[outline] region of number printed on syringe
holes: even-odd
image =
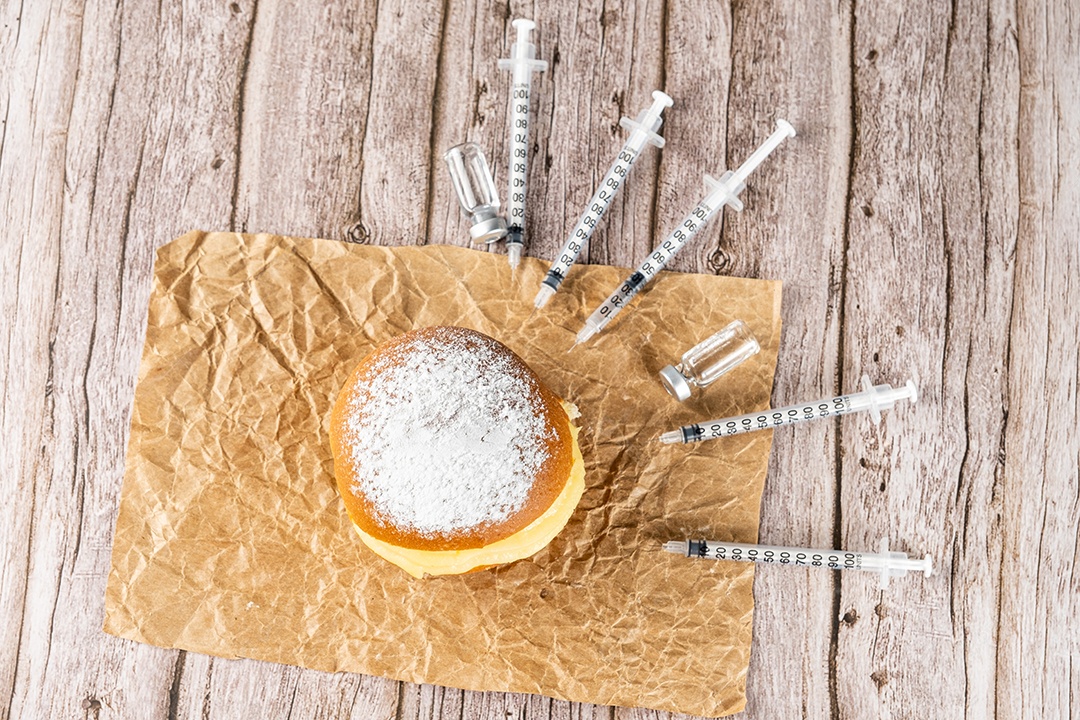
[[[852,412],[853,408],[849,395],[835,397],[831,401],[797,407],[791,407],[759,413],[752,413],[705,425],[697,424],[686,426],[682,430],[684,443],[696,442],[760,430],[764,430],[834,416],[839,416]]]
[[[514,122],[511,153],[511,190],[508,202],[508,222],[511,230],[520,230],[524,228],[525,214],[525,194],[527,171],[528,137],[528,120],[530,97],[530,86],[525,83],[515,83],[512,87]]]

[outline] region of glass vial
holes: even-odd
[[[507,223],[499,214],[500,203],[491,172],[482,150],[475,143],[463,143],[448,150],[444,155],[459,203],[471,222],[470,235],[474,243],[492,243],[507,235]]]
[[[689,398],[694,387],[703,388],[760,351],[760,346],[748,327],[740,320],[736,320],[718,332],[693,347],[683,355],[679,364],[675,366],[668,365],[660,371],[660,379],[666,390],[680,402]]]

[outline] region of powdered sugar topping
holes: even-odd
[[[344,440],[359,475],[351,489],[369,499],[379,520],[402,529],[430,537],[503,522],[524,507],[537,472],[549,455],[542,440],[551,437],[533,378],[525,376],[500,347],[484,335],[441,328],[430,334],[410,338],[399,350],[379,359],[372,367],[371,380],[348,400]]]

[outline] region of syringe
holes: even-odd
[[[532,20],[518,18],[511,23],[517,31],[516,41],[511,46],[511,57],[498,60],[499,69],[512,71],[512,80],[510,114],[510,163],[507,218],[509,227],[506,239],[509,265],[516,269],[519,265],[524,243],[525,211],[529,133],[529,116],[532,73],[546,71],[548,63],[535,58],[536,48],[529,40],[529,33],[536,27]]]
[[[656,133],[662,123],[661,115],[664,109],[673,105],[673,100],[660,90],[652,92],[654,100],[650,108],[640,113],[635,121],[625,116],[620,119],[620,126],[630,131],[630,135],[590,201],[542,283],[534,301],[535,308],[543,308],[561,285],[569,269],[577,259],[626,179],[641,151],[648,143],[662,148],[665,140]]]
[[[875,424],[879,423],[882,410],[891,410],[897,401],[906,400],[917,403],[918,393],[914,380],[908,380],[904,387],[894,388],[887,384],[873,386],[867,376],[863,375],[861,381],[863,391],[805,404],[795,405],[690,425],[662,434],[659,440],[668,444],[697,442],[762,430],[863,411],[869,411]]]
[[[909,559],[906,553],[889,551],[888,538],[882,538],[878,553],[868,553],[733,543],[700,540],[668,541],[663,546],[663,550],[688,557],[775,564],[803,567],[822,567],[835,570],[858,570],[878,572],[880,576],[880,589],[887,588],[890,577],[903,577],[910,571],[922,571],[927,578],[932,574],[933,564],[932,557],[928,554],[922,559]]]
[[[739,196],[746,186],[745,181],[754,170],[787,138],[795,136],[795,129],[785,120],[779,119],[775,130],[735,172],[727,171],[718,180],[708,174],[703,177],[709,192],[684,219],[634,272],[590,316],[576,338],[575,345],[585,342],[604,329],[607,325],[659,272],[683,246],[688,243],[726,204],[739,212],[744,208]]]

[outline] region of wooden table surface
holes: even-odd
[[[1078,341],[1080,307],[1080,13],[1070,0],[999,2],[658,2],[446,3],[422,7],[402,0],[83,2],[77,0],[0,1],[0,215],[2,219],[1,450],[0,708],[10,718],[372,717],[377,718],[651,718],[665,713],[574,704],[533,696],[469,692],[158,649],[103,634],[103,598],[155,249],[188,229],[261,231],[383,244],[468,243],[440,155],[458,141],[478,141],[505,178],[508,79],[495,62],[508,53],[514,16],[534,17],[540,56],[552,64],[535,82],[528,253],[551,259],[624,138],[617,119],[640,112],[656,87],[672,95],[663,151],[648,150],[586,253],[589,262],[635,265],[702,193],[701,176],[740,162],[783,116],[800,131],[750,181],[742,214],[730,211],[672,263],[677,270],[784,280],[783,334],[773,396],[781,404],[855,389],[862,373],[891,384],[918,375],[919,405],[899,407],[876,429],[865,416],[777,431],[762,507],[762,542],[868,549],[887,534],[902,551],[933,554],[939,572],[929,579],[909,576],[881,593],[873,576],[766,567],[758,570],[747,717],[1063,718],[1080,716]]]

